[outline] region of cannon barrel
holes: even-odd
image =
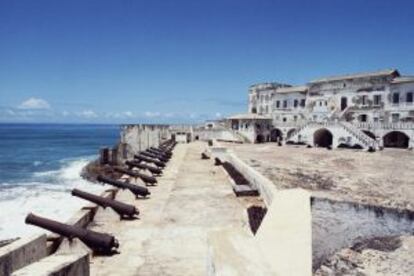
[[[114,249],[119,247],[118,241],[116,240],[114,236],[85,229],[81,227],[69,225],[45,218],[37,216],[31,213],[25,218],[25,223],[37,226],[71,239],[76,238],[80,239],[84,243],[95,252],[106,253],[112,253]]]
[[[151,147],[150,149],[159,153],[171,156],[172,155],[171,151],[165,150],[163,150],[159,148]]]
[[[130,167],[136,167],[140,169],[146,169],[150,171],[151,173],[156,174],[161,174],[162,172],[162,170],[156,167],[145,164],[140,163],[136,161],[126,161],[125,164]]]
[[[150,195],[150,191],[145,187],[143,187],[129,183],[123,182],[116,180],[100,175],[97,178],[98,181],[109,184],[116,187],[123,189],[127,189],[131,191],[136,197],[141,196],[146,197],[144,196]]]
[[[148,151],[147,152],[158,155],[162,156],[164,158],[169,159],[167,160],[171,159],[171,157],[172,155],[166,152],[158,151],[155,150],[151,148],[146,150]]]
[[[122,202],[107,198],[106,198],[89,193],[77,189],[73,189],[71,193],[74,196],[80,197],[81,198],[95,203],[105,208],[109,207],[115,211],[122,218],[125,216],[130,217],[134,217],[134,216],[139,214],[139,212],[136,208],[136,207],[130,204],[126,204]]]
[[[153,163],[159,167],[164,167],[166,166],[164,162],[157,160],[154,159],[140,154],[136,154],[138,155],[134,155],[134,158],[140,160],[150,163]]]
[[[140,179],[146,183],[154,184],[158,182],[157,181],[155,177],[149,176],[135,171],[129,170],[119,167],[114,167],[114,170],[118,172],[124,173],[131,176],[135,177],[139,177]]]
[[[146,149],[146,151],[151,153],[163,156],[165,158],[166,158],[170,159],[172,155],[172,153],[170,152],[159,150],[157,150],[153,148],[150,148]]]
[[[167,163],[168,161],[168,159],[159,154],[155,154],[147,151],[143,151],[139,153],[141,154],[148,157],[160,160],[162,162]]]
[[[168,160],[171,158],[171,154],[167,154],[163,152],[155,151],[154,149],[150,148],[145,151],[153,154],[158,155]]]
[[[151,147],[150,149],[157,151],[161,153],[171,155],[172,153],[172,152],[166,149],[159,147]]]

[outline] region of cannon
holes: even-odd
[[[143,151],[139,153],[150,158],[152,158],[160,160],[160,161],[165,163],[168,162],[168,159],[164,158],[162,155],[158,154],[154,154],[147,151]]]
[[[96,253],[110,254],[114,252],[119,246],[118,242],[114,236],[104,233],[95,232],[78,226],[69,225],[35,215],[31,213],[25,218],[25,223],[28,224],[34,225],[66,237],[71,241],[74,237],[79,239]]]
[[[155,148],[149,148],[147,149],[146,150],[146,151],[151,153],[163,156],[165,158],[170,159],[172,155],[172,153],[168,151],[163,151],[159,149]]]
[[[171,154],[167,154],[167,153],[161,151],[157,151],[151,148],[147,149],[146,151],[153,154],[159,155],[168,160],[171,158]]]
[[[145,197],[148,195],[150,195],[150,191],[145,187],[143,187],[129,183],[116,180],[100,175],[97,178],[98,181],[109,184],[116,187],[123,189],[127,189],[131,191],[136,197],[141,196]]]
[[[151,147],[146,150],[149,150],[154,151],[154,152],[166,155],[170,155],[172,154],[171,151],[166,150],[158,147]]]
[[[109,207],[115,211],[117,213],[118,213],[121,219],[125,217],[133,218],[134,216],[139,214],[139,212],[136,208],[135,206],[111,199],[102,197],[76,189],[73,189],[71,193],[73,195],[92,202],[95,203],[104,208]]]
[[[150,171],[152,173],[158,175],[162,173],[162,170],[156,167],[145,164],[140,163],[136,161],[126,161],[125,164],[130,167],[136,167],[140,169],[146,169]]]
[[[147,184],[149,184],[148,183],[153,185],[157,183],[157,181],[155,177],[146,175],[138,172],[126,169],[119,167],[114,167],[114,169],[115,171],[129,175],[133,177],[138,177],[144,182]]]
[[[136,154],[138,155],[134,155],[134,158],[138,160],[147,162],[148,163],[153,163],[159,167],[164,167],[166,166],[164,162],[157,160],[154,159],[140,154]]]

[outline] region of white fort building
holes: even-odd
[[[257,84],[250,86],[249,93],[248,113],[229,117],[226,121],[229,127],[246,141],[254,143],[271,142],[304,144],[323,147],[351,147],[367,149],[376,149],[384,147],[391,147],[410,148],[414,147],[414,76],[403,76],[395,69],[381,71],[322,78],[310,82],[305,85],[297,86],[273,82]]]

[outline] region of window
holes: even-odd
[[[293,118],[293,119],[296,123],[297,119],[297,115],[294,115]]]
[[[276,101],[276,108],[280,108],[280,101]]]
[[[392,122],[395,123],[399,121],[399,114],[398,113],[394,113],[393,115],[392,113]]]
[[[362,97],[362,105],[367,105],[367,97],[368,96],[364,95]]]
[[[327,106],[327,101],[323,102],[325,103],[325,106]]]
[[[406,95],[406,102],[409,103],[413,103],[413,92],[408,92]]]
[[[360,117],[360,122],[367,122],[367,115],[365,114],[361,114]]]
[[[298,101],[296,98],[294,101],[294,107],[297,108],[298,106]]]
[[[322,106],[322,101],[319,101],[319,106]]]
[[[393,93],[392,98],[392,103],[394,104],[398,104],[399,102],[399,93]]]
[[[374,117],[373,120],[375,122],[379,122],[379,118],[378,117]]]
[[[283,117],[283,122],[286,122],[287,120],[287,118],[285,117]]]
[[[283,108],[287,108],[287,100],[284,100],[283,103]]]
[[[381,105],[381,95],[374,95],[374,105]]]
[[[301,105],[300,103],[301,107],[305,107],[305,99],[301,99]]]

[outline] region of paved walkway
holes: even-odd
[[[151,198],[146,200],[136,200],[126,191],[121,192],[117,198],[134,204],[141,210],[140,220],[122,221],[110,210],[100,210],[95,219],[96,225],[91,229],[108,232],[112,232],[120,242],[120,254],[109,257],[94,257],[91,261],[91,275],[205,275],[207,268],[207,233],[212,230],[232,226],[247,227],[243,207],[231,190],[231,185],[226,175],[220,167],[215,167],[212,160],[201,160],[200,155],[206,144],[200,142],[196,143],[177,145],[163,177],[159,178],[159,185],[151,189]]]

